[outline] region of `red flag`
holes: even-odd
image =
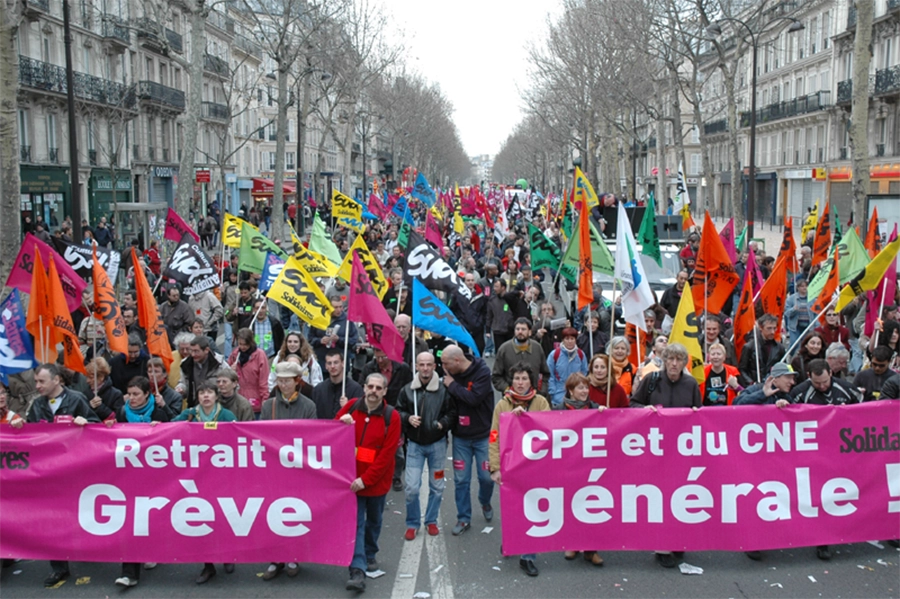
[[[476,192],[476,205],[480,210],[484,219],[485,223],[489,229],[493,229],[495,226],[492,218],[491,218],[489,209],[485,198],[479,188]]]
[[[828,259],[829,252],[831,247],[831,242],[830,207],[829,203],[826,203],[821,215],[819,217],[816,229],[812,258],[812,263],[816,264],[824,262]]]
[[[839,251],[834,251],[834,259],[828,277],[823,288],[811,307],[812,313],[817,313],[822,312],[831,301],[839,286]],[[819,317],[820,322],[824,322],[824,317]],[[816,241],[818,244],[818,235]]]
[[[369,202],[368,207],[369,211],[376,216],[383,219],[387,217],[390,213],[388,209],[377,195],[373,193],[369,197]]]
[[[442,233],[440,225],[435,220],[430,210],[428,210],[426,216],[425,238],[433,244],[439,251],[443,251],[444,246]]]
[[[691,288],[697,315],[701,314],[705,308],[710,313],[719,313],[740,280],[718,233],[707,210],[701,236],[700,248],[696,257],[695,268]],[[704,303],[704,291],[707,297]]]
[[[201,241],[199,235],[170,207],[167,214],[164,239],[175,241],[176,243],[180,242],[185,234],[188,234],[197,242]]]
[[[755,254],[752,248],[748,248],[748,261],[745,273],[745,277],[749,277],[751,280],[754,297],[764,285],[764,279],[758,265]]]
[[[135,276],[135,288],[137,296],[139,323],[147,333],[147,345],[149,353],[153,356],[160,357],[164,362],[168,371],[173,360],[173,358],[168,336],[161,319],[158,306],[139,261],[136,251],[132,246],[132,262],[135,266],[134,270]]]
[[[754,329],[755,321],[755,311],[751,284],[749,278],[745,278],[736,315],[734,321],[734,343],[736,355],[740,357],[748,335]]]
[[[582,209],[579,219],[579,263],[580,267],[579,274],[579,283],[577,305],[578,310],[593,303],[592,255],[590,235],[589,219],[590,209]]]
[[[792,225],[792,220],[790,216],[785,216],[783,239],[779,254],[779,259],[785,259],[787,270],[795,273],[800,268],[796,257],[797,252],[796,243],[793,236]]]
[[[84,358],[81,352],[77,333],[74,327],[64,294],[62,285],[54,261],[51,260],[47,277],[48,289],[53,317],[53,324],[58,337],[62,341],[64,350],[64,364],[66,368],[86,374],[84,363]]]
[[[392,360],[402,363],[405,343],[375,292],[372,286],[367,272],[363,266],[355,250],[353,256],[347,316],[348,321],[364,323],[368,340],[373,346],[382,350]]]
[[[787,293],[787,281],[788,263],[784,257],[780,256],[777,260],[768,279],[764,283],[760,292],[759,296],[762,306],[763,312],[777,317],[778,326],[776,333],[776,340],[781,341],[781,325],[785,307],[785,301]]]
[[[60,275],[68,307],[71,312],[78,310],[82,303],[82,293],[87,288],[87,284],[63,258],[49,245],[39,240],[32,233],[27,233],[18,254],[15,259],[5,284],[7,287],[16,288],[22,292],[32,294],[31,287],[32,271],[30,267],[34,264],[36,254],[40,253],[44,264],[55,261]]]
[[[93,246],[93,261],[92,272],[94,292],[94,317],[104,322],[108,346],[110,350],[127,355],[128,347],[128,335],[119,305],[115,296],[115,291],[104,268],[99,263],[96,246]]]
[[[880,237],[878,233],[878,216],[877,207],[873,207],[873,212],[869,222],[866,234],[864,246],[868,251],[870,258],[874,258],[877,254],[879,250],[879,241]]]
[[[26,318],[26,330],[34,337],[35,355],[36,359],[42,363],[56,362],[58,354],[56,348],[59,338],[54,329],[48,278],[43,266],[43,262],[40,251],[35,247],[31,276],[30,297]]]

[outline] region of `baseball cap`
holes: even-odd
[[[784,376],[788,375],[792,376],[796,376],[797,374],[792,368],[791,366],[786,364],[782,362],[778,362],[780,363],[775,364],[770,371],[769,376],[774,377]]]

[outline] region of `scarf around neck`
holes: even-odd
[[[621,362],[610,356],[610,362],[612,370],[612,375],[616,381],[620,378],[625,370],[631,363],[626,359],[621,361]]]
[[[125,412],[127,421],[131,423],[147,423],[151,422],[152,413],[153,413],[155,405],[155,397],[151,394],[148,398],[147,403],[141,408],[134,410],[129,403],[125,403]]]
[[[238,357],[239,364],[242,366],[245,366],[251,357],[252,351],[248,349],[247,351],[239,350]]]
[[[512,386],[504,393],[504,397],[508,398],[514,405],[519,405],[528,404],[536,395],[536,390],[532,387],[526,394],[518,394],[513,391]]]

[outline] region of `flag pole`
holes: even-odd
[[[41,364],[47,363],[47,349],[45,344],[45,340],[43,322],[43,315],[39,315],[39,332],[40,336],[41,356]]]
[[[877,314],[878,321],[882,319],[881,318],[886,298],[887,285],[883,283],[882,288],[882,293],[879,308]],[[879,334],[881,333],[880,329],[876,328],[872,346],[870,347],[877,347],[878,343]]]
[[[704,346],[704,358],[708,357],[709,341],[707,336],[705,333],[705,326],[708,320],[708,269],[705,268],[704,279],[704,319],[703,324],[704,330],[703,329]]]
[[[415,348],[415,329],[414,320],[415,310],[411,310],[411,331],[410,331],[412,347],[412,354],[411,358],[413,362],[413,371],[414,377],[418,375],[416,363],[417,363]],[[413,388],[413,398],[414,416],[418,417],[417,394],[416,390]],[[411,288],[409,294],[411,297]]]
[[[759,343],[758,345],[759,330],[758,325],[756,321],[754,321],[753,334],[754,337],[755,357],[757,376],[757,380],[761,380],[761,374],[759,356]],[[755,307],[754,309],[754,316],[755,314]]]
[[[616,277],[613,277],[612,292],[613,301],[611,307],[610,339],[612,339],[614,335],[615,319],[615,299]],[[609,407],[611,388],[611,382],[613,374],[611,361],[612,359],[610,355],[608,357],[607,395],[607,407]],[[598,330],[599,328],[599,310],[600,306],[598,304]],[[602,302],[602,296],[600,301]]]
[[[348,351],[349,341],[349,332],[350,322],[348,318],[345,324],[344,345],[343,359],[344,357],[344,366],[345,370],[343,374],[342,381],[342,392],[341,396],[344,397],[346,394],[347,362]],[[348,309],[350,299],[348,295]]]

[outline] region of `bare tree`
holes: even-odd
[[[872,24],[874,13],[874,0],[856,0],[857,19],[853,55],[853,81],[850,129],[850,141],[852,156],[853,178],[853,218],[855,223],[865,223],[867,219],[866,208],[866,199],[869,192],[870,175],[868,131],[869,103],[869,70],[872,57]]]
[[[24,3],[18,0],[0,0],[0,137],[3,141],[0,145],[0,215],[3,225],[3,235],[0,235],[0,278],[5,281],[13,265],[21,244],[20,191],[21,185],[19,165],[19,143],[17,120],[18,56],[16,41]]]

